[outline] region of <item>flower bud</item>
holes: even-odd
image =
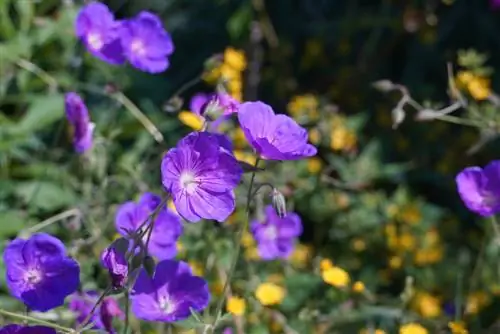
[[[143,264],[144,268],[150,277],[151,277],[154,275],[156,264],[154,260],[151,256],[145,256],[143,260]]]
[[[126,250],[122,252],[112,244],[102,252],[101,257],[101,262],[103,266],[108,270],[112,283],[113,289],[120,289],[124,287],[127,281],[128,275],[128,263],[125,254]],[[124,247],[120,243],[119,241],[118,246]]]
[[[272,192],[272,205],[276,213],[280,218],[284,218],[286,215],[286,201],[284,196],[278,189],[274,188]]]

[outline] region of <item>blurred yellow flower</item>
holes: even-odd
[[[294,96],[288,104],[287,107],[287,112],[295,118],[299,118],[306,117],[313,120],[318,118],[319,114],[318,113],[318,108],[319,104],[318,100],[315,95],[309,94]]]
[[[338,127],[340,128],[335,128],[331,131],[330,140],[330,146],[332,150],[350,150],[355,146],[357,141],[356,134],[350,130],[344,127]]]
[[[285,289],[273,283],[268,282],[266,283],[261,283],[257,288],[255,292],[256,297],[262,305],[267,306],[280,304],[285,296]]]
[[[272,333],[283,333],[283,326],[280,322],[273,320],[271,322],[269,327]]]
[[[177,253],[179,257],[183,257],[185,254],[186,250],[182,242],[180,240],[176,242],[176,245]]]
[[[421,221],[421,214],[420,210],[418,206],[414,204],[410,204],[403,207],[399,212],[399,219],[400,219],[404,222],[410,224],[415,224]]]
[[[317,145],[318,145],[321,139],[321,135],[319,130],[316,128],[312,128],[314,129],[309,130],[309,140],[312,144]]]
[[[320,262],[320,270],[323,271],[329,269],[333,267],[333,264],[331,260],[329,259],[322,259]]]
[[[465,313],[468,314],[474,314],[478,313],[481,309],[490,303],[490,297],[486,292],[482,291],[478,291],[478,292],[471,293],[467,298],[466,302]]]
[[[428,248],[420,249],[415,252],[414,259],[415,263],[422,266],[427,265],[434,264],[442,260],[443,254],[443,248],[440,246],[434,246],[430,248]]]
[[[227,312],[228,312],[236,316],[240,316],[244,314],[245,312],[246,307],[246,303],[244,299],[238,297],[233,296],[229,297],[227,301],[226,308]]]
[[[237,127],[232,133],[232,138],[234,146],[238,148],[243,148],[247,146],[248,146],[247,143],[246,138],[243,131],[240,127]]]
[[[414,309],[423,317],[428,318],[432,318],[437,317],[441,315],[441,302],[439,298],[428,293],[424,292],[420,292],[416,294],[416,295],[414,300],[412,304]]]
[[[251,261],[255,261],[260,259],[259,253],[257,247],[253,246],[252,246],[245,249],[244,254],[244,258],[247,260]]]
[[[474,77],[467,85],[468,90],[472,97],[477,100],[484,100],[488,98],[491,94],[491,84],[489,79],[482,77]]]
[[[405,232],[401,234],[399,238],[399,247],[403,250],[410,251],[414,249],[416,245],[416,240],[414,236],[409,232]]]
[[[401,268],[402,264],[403,264],[403,260],[401,256],[392,256],[389,261],[389,264],[390,268],[394,269],[398,269]]]
[[[307,165],[308,171],[312,174],[318,174],[321,170],[323,166],[322,160],[316,157],[312,157],[307,160]]]
[[[350,280],[349,274],[343,269],[339,267],[333,267],[328,269],[322,272],[322,277],[323,281],[329,284],[338,288],[341,288],[346,286],[349,284]]]
[[[192,112],[188,111],[181,111],[178,115],[179,120],[184,124],[190,127],[194,130],[198,131],[202,129],[204,124],[204,122],[203,118]]]
[[[428,334],[428,333],[427,329],[419,324],[413,323],[409,323],[400,327],[399,334]]]
[[[241,242],[244,247],[251,247],[255,245],[255,241],[252,234],[249,232],[248,231],[244,231],[242,235]]]
[[[224,63],[225,63],[230,66],[237,71],[241,72],[245,70],[247,65],[246,57],[243,51],[242,50],[238,50],[231,47],[229,47],[225,49],[223,57]]]
[[[363,329],[358,333],[361,334],[386,334],[386,332],[384,330],[378,329],[371,330],[367,329]]]
[[[201,262],[192,260],[190,261],[188,261],[188,263],[194,275],[199,276],[203,276],[204,272],[204,266]]]
[[[357,238],[352,241],[351,246],[356,252],[361,252],[365,250],[366,248],[366,243],[363,239],[359,238]]]
[[[468,71],[459,71],[456,76],[457,85],[460,87],[465,87],[474,79],[474,75],[472,72]]]
[[[172,199],[169,199],[167,203],[167,207],[174,212],[177,213],[177,211],[174,204]]]
[[[448,326],[452,334],[467,334],[469,333],[464,322],[460,321],[453,321],[448,323]]]
[[[353,292],[357,293],[361,293],[365,291],[365,287],[364,283],[360,281],[356,281],[353,285],[352,288]]]
[[[244,151],[238,150],[234,150],[234,155],[237,160],[245,162],[248,164],[253,165],[255,165],[256,159],[255,155],[248,153]]]
[[[294,266],[298,268],[302,268],[306,266],[312,254],[312,249],[310,246],[302,244],[297,244],[293,252],[290,257],[290,261]]]
[[[222,294],[224,288],[224,284],[219,280],[216,281],[210,284],[210,289],[213,294],[219,296]]]

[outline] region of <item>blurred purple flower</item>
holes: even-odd
[[[175,148],[169,150],[163,159],[161,169],[163,186],[172,194],[174,204],[178,213],[189,222],[196,222],[202,219],[212,219],[222,222],[234,211],[235,205],[234,189],[240,182],[242,170],[232,153],[231,144],[226,136],[207,132],[193,132],[180,140]]]
[[[170,259],[176,256],[177,252],[176,243],[182,233],[183,229],[180,217],[164,206],[157,215],[149,242],[148,248],[148,252],[159,259]],[[115,217],[115,225],[118,233],[126,237],[137,231],[142,225],[142,230],[146,229],[147,224],[143,224],[158,206],[161,202],[161,198],[155,194],[149,193],[144,193],[137,203],[130,201],[123,204],[119,207]],[[144,244],[147,239],[147,232],[143,238]]]
[[[493,10],[497,10],[500,9],[500,0],[490,0],[490,6]]]
[[[113,318],[124,319],[124,315],[115,299],[111,297],[106,297],[99,306],[95,309],[93,314],[89,319],[89,321],[95,325],[91,328],[96,330],[103,329],[110,333],[116,333],[112,326],[112,322]],[[88,291],[84,293],[77,293],[72,296],[69,305],[69,309],[75,313],[76,313],[76,323],[80,325],[88,318],[95,304],[99,298],[99,294],[95,291]]]
[[[43,326],[27,326],[15,324],[10,324],[0,328],[0,334],[56,334],[56,330],[55,329]]]
[[[307,142],[308,135],[306,130],[300,126],[291,118],[285,115],[276,115],[270,106],[261,102],[245,102],[240,107],[238,113],[238,118],[242,129],[246,138],[256,151],[263,159],[276,160],[295,160],[316,155],[317,151],[315,147]]]
[[[92,2],[81,9],[76,19],[75,26],[76,36],[81,39],[90,53],[102,60],[110,64],[117,65],[125,63],[125,58],[119,36],[121,23],[116,21],[112,13],[105,4],[97,2]]]
[[[207,307],[210,299],[210,295],[207,282],[202,278],[193,275],[187,263],[181,261],[165,260],[158,263],[155,273],[152,278],[143,268],[141,271],[131,292],[131,309],[137,318],[148,321],[173,322],[188,318],[191,314],[191,309],[197,312],[201,311]]]
[[[476,166],[465,168],[456,177],[456,182],[459,195],[467,208],[472,211],[484,217],[492,216],[500,211],[500,160],[490,162],[484,169]]]
[[[250,229],[258,245],[259,256],[264,260],[285,259],[290,256],[294,248],[296,240],[302,233],[302,225],[300,217],[296,214],[292,212],[288,212],[285,217],[281,218],[279,217],[273,207],[269,205],[265,209],[265,213],[266,217],[264,222],[254,221],[251,224]]]
[[[191,98],[190,103],[190,110],[198,115],[203,116],[204,110],[207,106],[211,103],[217,106],[221,110],[221,114],[226,116],[237,112],[241,103],[226,93],[213,93],[209,94],[201,93],[197,93]]]
[[[7,285],[12,295],[23,302],[32,310],[44,312],[64,304],[65,298],[76,290],[80,282],[79,274],[80,270],[77,262],[67,256],[63,243],[59,239],[44,233],[37,233],[26,240],[18,238],[9,243],[5,249],[3,256],[6,269],[6,277]]]
[[[77,153],[83,153],[92,147],[92,139],[94,127],[94,124],[90,122],[89,113],[81,97],[77,94],[73,92],[70,92],[65,95],[65,104],[66,116],[73,128],[73,144],[74,148]]]
[[[128,275],[128,263],[126,259],[124,254],[111,245],[102,252],[101,257],[101,263],[108,271],[110,275],[112,283],[113,288],[118,289],[123,288],[126,283]]]
[[[170,35],[163,27],[161,20],[157,15],[146,11],[142,11],[134,18],[125,21],[122,26],[121,33],[121,39],[125,54],[130,63],[135,67],[143,71],[151,73],[158,73],[166,70],[169,66],[169,62],[168,58],[174,51],[174,45]]]
[[[232,328],[228,327],[227,327],[223,330],[222,334],[233,334],[233,332]]]

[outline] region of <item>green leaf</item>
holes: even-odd
[[[21,211],[10,210],[6,211],[0,211],[0,238],[6,238],[10,236],[15,236],[18,232],[22,230],[26,224],[26,216]]]
[[[252,19],[252,10],[251,6],[249,2],[245,2],[230,18],[227,23],[226,28],[231,38],[235,40],[241,38],[243,35],[249,28],[250,23]]]
[[[15,1],[15,7],[20,18],[20,30],[24,32],[28,31],[31,25],[32,20],[34,15],[34,2],[32,1]]]
[[[320,277],[317,275],[306,273],[301,274],[297,274],[286,278],[285,280],[286,290],[288,291],[287,295],[280,306],[280,309],[285,312],[292,312],[296,311],[302,307],[306,301],[310,299],[311,295],[315,292],[316,288],[319,287],[322,281]]]
[[[30,182],[25,182],[18,184],[16,191],[17,196],[21,198],[25,203],[37,209],[49,211],[60,209],[73,204],[76,200],[76,196],[74,192],[55,183],[44,181],[34,181]]]
[[[197,320],[195,317],[191,316],[190,317],[182,321],[176,322],[174,324],[175,327],[178,327],[184,329],[192,329],[204,327],[205,325]]]
[[[62,94],[54,94],[50,95],[43,95],[35,97],[31,102],[29,107],[25,115],[17,125],[11,130],[15,134],[28,133],[30,134],[34,131],[45,128],[47,126],[62,118],[64,111],[64,102]]]

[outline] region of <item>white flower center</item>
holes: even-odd
[[[176,306],[174,302],[168,297],[170,296],[166,296],[160,300],[160,307],[165,313],[166,314],[170,314],[176,311]]]
[[[87,39],[88,44],[94,49],[96,50],[100,50],[103,46],[104,44],[100,33],[92,32],[88,34]]]
[[[194,174],[194,173],[187,171],[186,171],[181,174],[180,179],[180,184],[181,188],[185,190],[188,194],[191,194],[195,192],[197,187],[198,187],[198,183]]]
[[[145,46],[142,40],[136,39],[132,41],[131,46],[131,51],[135,54],[141,56],[142,56],[146,53]]]
[[[42,272],[39,270],[33,268],[26,271],[23,277],[25,283],[32,286],[38,284],[42,279]]]
[[[275,240],[276,239],[278,235],[278,231],[276,227],[277,226],[271,225],[265,229],[264,234],[265,235],[267,239],[271,240]]]

